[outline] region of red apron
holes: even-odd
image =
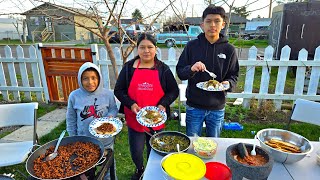
[[[158,70],[143,69],[139,69],[140,61],[139,61],[135,70],[129,86],[128,93],[129,97],[136,102],[138,106],[142,108],[146,106],[156,106],[160,100],[164,95],[164,92],[161,86],[158,73]],[[124,107],[124,111],[126,120],[128,126],[138,132],[151,131],[146,127],[140,125],[136,119],[136,114],[126,107]],[[162,129],[166,126],[164,124],[153,128],[154,130],[158,130]]]

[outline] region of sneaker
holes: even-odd
[[[141,169],[143,170],[140,170],[136,169],[135,173],[131,176],[131,180],[138,180],[142,179],[144,170],[144,168]]]

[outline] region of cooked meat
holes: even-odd
[[[101,124],[98,128],[97,126],[96,131],[98,134],[111,134],[115,132],[116,130],[116,129],[113,124],[109,123],[105,123]]]
[[[74,142],[76,143],[71,143],[63,146],[59,146],[58,153],[57,157],[50,161],[44,161],[45,157],[52,153],[55,147],[53,146],[47,149],[46,153],[40,156],[34,160],[34,174],[38,177],[42,179],[59,179],[69,177],[83,172],[95,164],[99,160],[100,154],[100,150],[98,146],[90,142]]]

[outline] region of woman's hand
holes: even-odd
[[[230,84],[229,81],[223,81],[220,83],[224,85],[224,88],[225,86],[228,90],[230,88]]]
[[[202,71],[203,72],[206,68],[205,64],[204,64],[200,61],[196,62],[191,68],[191,71],[196,72]]]
[[[162,111],[166,112],[166,108],[164,106],[160,105],[158,105],[158,108]]]
[[[141,108],[135,103],[131,106],[131,111],[135,113],[136,115],[140,110]]]

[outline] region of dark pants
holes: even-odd
[[[151,149],[151,145],[150,147],[149,141],[151,137],[145,133],[143,132],[138,132],[128,127],[128,136],[130,149],[131,157],[137,169],[141,170],[143,167],[143,158],[144,144],[146,144],[147,148],[147,157],[148,159]]]

